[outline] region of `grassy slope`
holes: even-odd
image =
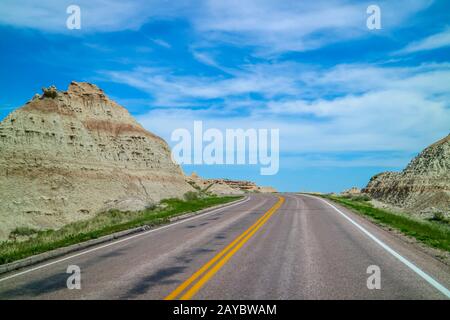
[[[446,221],[442,221],[422,220],[405,214],[395,213],[373,207],[369,202],[359,199],[354,199],[335,196],[323,196],[344,206],[361,215],[368,217],[374,222],[399,230],[404,234],[412,237],[430,246],[450,252],[450,224]]]
[[[0,243],[0,264],[4,264],[30,256],[51,250],[93,239],[116,232],[140,226],[147,225],[154,226],[167,223],[171,217],[186,213],[200,210],[208,207],[233,201],[240,198],[236,196],[218,197],[213,196],[204,198],[192,199],[186,201],[175,199],[163,200],[158,208],[152,208],[137,212],[129,212],[111,211],[100,214],[91,219],[69,224],[60,229],[56,230],[39,231],[31,238],[25,241],[9,241]],[[26,229],[26,233],[31,233],[30,229]]]

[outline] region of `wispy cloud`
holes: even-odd
[[[173,74],[171,70],[166,69],[138,67],[131,71],[102,71],[101,73],[108,79],[115,82],[126,84],[144,91],[155,97],[155,106],[169,106],[178,105],[182,102],[186,105],[194,106],[208,100],[239,96],[251,94],[259,94],[267,98],[282,94],[295,94],[297,91],[297,86],[295,85],[294,70],[290,69],[288,64],[273,65],[269,64],[263,64],[259,65],[253,65],[243,66],[243,69],[236,69],[232,71],[234,74],[226,78],[220,75],[212,77]]]
[[[450,27],[447,27],[446,29],[439,33],[431,35],[423,39],[411,43],[401,50],[396,53],[398,54],[403,54],[424,51],[432,50],[450,46]]]
[[[343,40],[357,38],[370,35],[365,23],[367,6],[372,3],[368,1],[358,1],[352,2],[344,0],[289,1],[269,0],[198,0],[194,1],[184,0],[171,1],[163,0],[133,0],[129,1],[113,0],[80,0],[75,3],[81,7],[82,28],[79,34],[89,34],[95,32],[107,32],[127,30],[138,30],[146,23],[155,19],[180,19],[189,23],[195,31],[198,43],[229,43],[241,46],[254,46],[257,53],[264,55],[276,54],[288,51],[302,51],[314,49]],[[0,11],[6,13],[0,16],[0,24],[37,29],[49,32],[68,33],[65,23],[67,18],[66,9],[73,2],[68,0],[42,0],[38,2],[31,0],[1,0]],[[394,28],[416,13],[429,5],[432,0],[403,0],[393,1],[381,0],[377,2],[383,8],[383,24],[387,27]]]
[[[290,63],[290,68],[264,65],[247,67],[248,74],[236,73],[235,78],[226,80],[222,83],[200,78],[179,79],[175,78],[159,83],[161,91],[166,86],[175,86],[179,103],[186,103],[193,96],[220,100],[206,103],[201,110],[155,108],[139,118],[149,128],[168,139],[172,130],[181,127],[189,128],[195,120],[203,120],[207,126],[218,128],[279,128],[282,140],[281,146],[282,152],[329,152],[346,151],[350,152],[383,151],[393,151],[412,152],[449,133],[450,114],[449,91],[446,84],[450,82],[450,64],[427,64],[415,67],[392,68],[363,65],[339,65],[330,69],[307,70],[303,75],[296,72],[304,67]],[[266,83],[271,89],[249,80],[252,86],[240,86],[242,79],[249,79],[254,76],[254,70],[276,70],[284,86],[278,86],[273,82]],[[272,93],[263,97],[253,98],[247,94],[260,91]],[[172,87],[169,87],[169,96],[173,95]],[[125,80],[121,75],[116,78]],[[274,92],[282,93],[281,97]],[[315,92],[316,97],[309,92]]]
[[[198,61],[206,65],[217,68],[218,69],[223,70],[223,69],[210,54],[207,53],[194,50],[191,50],[192,52],[193,57]]]
[[[153,42],[158,45],[165,48],[171,48],[171,45],[167,42],[161,39],[152,39]]]
[[[318,48],[332,43],[372,35],[366,28],[366,10],[367,6],[374,3],[367,1],[358,1],[354,2],[335,0],[330,1],[318,0],[313,2],[297,1],[247,0],[249,1],[232,0],[230,1],[205,1],[203,8],[193,19],[194,26],[208,38],[212,41],[220,41],[227,42],[237,45],[252,45],[257,47],[260,54],[269,55],[289,51],[304,51]],[[383,14],[383,24],[390,29],[397,27],[410,17],[431,4],[431,0],[419,0],[407,1],[401,0],[399,1],[378,1],[377,4],[381,6]]]
[[[129,30],[137,30],[152,18],[172,18],[178,15],[178,10],[182,10],[189,1],[183,0],[175,1],[171,1],[170,4],[165,0],[133,0],[129,1],[115,0],[79,0],[75,2],[71,0],[43,0],[39,1],[29,0],[2,0],[0,3],[0,10],[2,14],[0,17],[0,24],[36,29],[48,32],[57,33],[68,33],[66,26],[66,20],[68,16],[66,10],[69,5],[76,4],[81,8],[81,30],[77,34],[88,34],[96,32],[107,32]]]

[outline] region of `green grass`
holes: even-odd
[[[369,217],[373,221],[400,231],[404,234],[412,237],[425,244],[435,248],[441,249],[446,251],[450,251],[450,225],[446,221],[436,219],[424,220],[404,214],[390,212],[382,209],[376,208],[370,203],[366,199],[325,195],[324,197],[340,204],[348,208],[361,215]]]
[[[32,237],[24,241],[11,240],[0,243],[0,264],[4,264],[28,257],[37,254],[104,236],[112,233],[129,229],[145,225],[154,226],[169,222],[169,219],[175,216],[196,211],[216,205],[230,202],[242,198],[238,196],[229,196],[223,197],[210,196],[187,200],[171,199],[163,200],[159,206],[141,211],[137,212],[123,212],[114,210],[99,214],[88,220],[71,223],[57,230],[36,231],[32,232],[27,228],[19,228],[13,231],[18,235],[28,235]]]

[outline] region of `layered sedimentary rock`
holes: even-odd
[[[200,177],[195,173],[192,173],[191,177],[187,177],[187,181],[195,188],[199,190],[207,191],[217,195],[238,194],[242,194],[248,192],[258,192],[267,193],[278,192],[272,187],[262,187],[258,186],[253,182],[249,181],[245,181],[224,179],[204,179]]]
[[[125,210],[139,210],[150,204],[169,197],[181,197],[184,193],[193,189],[186,181],[180,167],[172,162],[169,148],[165,141],[141,127],[128,112],[127,110],[108,98],[101,89],[92,84],[72,82],[66,92],[62,92],[53,87],[44,90],[44,95],[37,95],[29,102],[6,117],[0,124],[0,239],[5,239],[11,230],[19,226],[25,226],[38,229],[47,228],[56,228],[70,222],[91,217],[97,213],[113,208]]]
[[[259,191],[259,187],[253,182],[249,181],[231,180],[227,179],[222,179],[223,182],[232,188],[237,190],[241,190],[245,192],[257,192]]]
[[[186,178],[189,184],[194,187],[198,191],[211,193],[217,195],[224,195],[241,194],[245,193],[243,191],[234,189],[229,186],[219,179],[203,179],[196,174],[194,172],[192,175]]]
[[[450,217],[450,135],[423,150],[418,156],[414,158],[402,172],[387,172],[376,175],[372,178],[363,192],[367,193],[372,197],[383,202],[405,209],[405,211],[413,213],[430,214],[438,211]]]

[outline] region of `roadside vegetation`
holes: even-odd
[[[89,240],[117,232],[141,226],[155,226],[168,223],[170,218],[183,214],[196,211],[213,206],[230,202],[242,198],[239,196],[229,196],[221,197],[209,195],[203,193],[189,192],[184,195],[184,200],[176,199],[167,199],[162,201],[157,205],[148,207],[144,210],[136,212],[125,212],[114,210],[99,214],[92,218],[87,220],[71,223],[57,230],[51,230],[39,231],[27,228],[18,228],[11,232],[9,240],[4,242],[0,243],[0,264],[4,264],[28,257],[37,254]],[[27,236],[26,240],[22,239]]]
[[[375,208],[370,202],[370,197],[363,195],[347,196],[322,195],[324,197],[344,206],[350,209],[356,213],[367,217],[374,222],[399,231],[408,236],[410,236],[427,245],[450,252],[450,221],[445,218],[443,214],[436,213],[433,217],[427,220],[421,219],[402,213],[394,213],[383,209]]]

